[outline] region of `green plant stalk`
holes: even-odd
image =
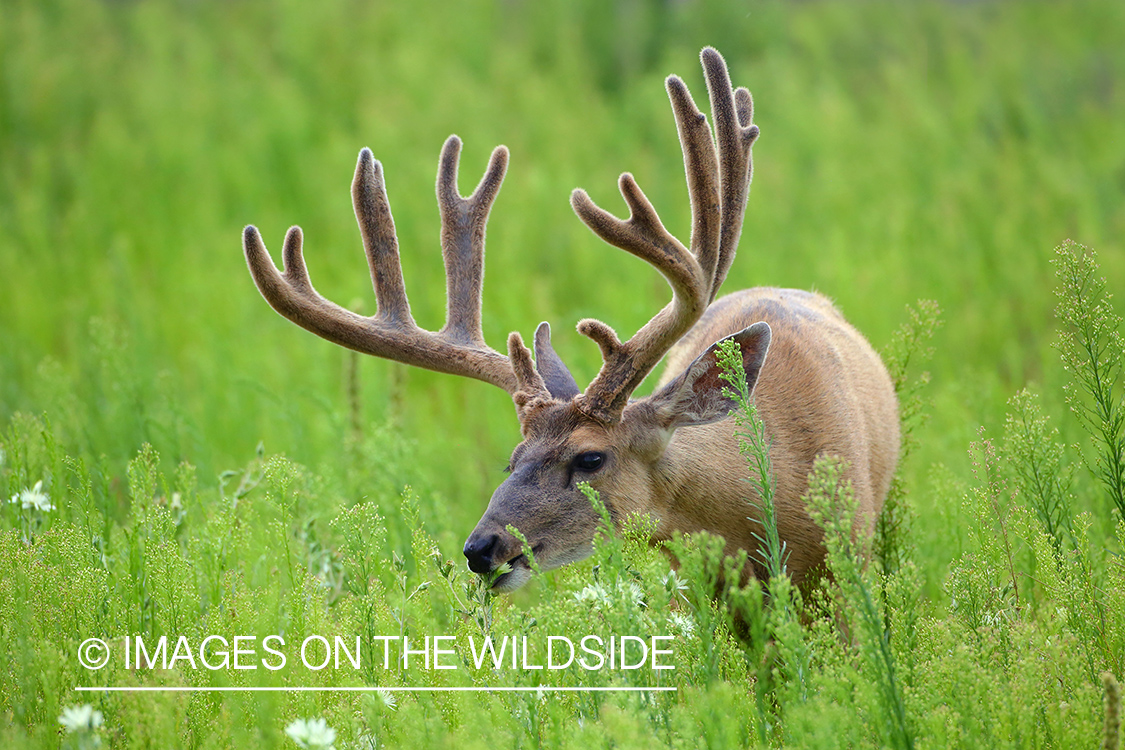
[[[529,567],[536,575],[540,575],[541,571],[539,565],[536,560],[530,544],[525,536],[518,528],[511,524],[507,524],[506,530],[518,539],[521,544],[521,551],[527,559]]]
[[[891,343],[880,353],[892,381],[899,405],[901,443],[898,465],[882,509],[876,521],[876,531],[873,548],[875,558],[884,574],[890,574],[900,569],[906,562],[906,540],[910,531],[911,514],[906,502],[906,491],[903,478],[903,468],[917,445],[916,431],[929,419],[929,400],[922,396],[922,389],[930,383],[930,374],[924,370],[911,380],[911,363],[916,368],[928,364],[936,351],[929,344],[941,323],[941,309],[935,301],[922,299],[906,309],[907,320],[893,334]]]
[[[892,730],[891,735],[894,746],[903,750],[913,750],[914,736],[907,719],[904,694],[899,683],[894,655],[887,630],[863,573],[862,552],[853,540],[853,521],[856,510],[856,500],[850,482],[844,479],[845,464],[836,457],[819,457],[809,478],[809,489],[804,498],[812,518],[825,532],[824,543],[828,551],[828,566],[841,590],[844,600],[857,614],[864,644],[871,657],[870,662],[876,677],[880,697]]]
[[[1073,478],[1072,473],[1063,466],[1064,446],[1056,441],[1058,429],[1048,429],[1048,421],[1038,404],[1038,397],[1024,388],[1009,400],[1010,411],[1005,422],[1004,450],[1008,456],[1022,492],[1051,538],[1057,554],[1061,554],[1064,536],[1073,537],[1073,511],[1070,505],[1070,487]]]
[[[1118,393],[1122,379],[1125,350],[1120,332],[1121,319],[1111,308],[1105,279],[1096,275],[1098,268],[1091,251],[1069,240],[1057,249],[1055,261],[1059,281],[1057,313],[1065,327],[1060,333],[1058,348],[1065,367],[1072,373],[1073,381],[1066,386],[1066,396],[1071,409],[1086,425],[1098,448],[1098,458],[1093,472],[1101,480],[1120,515],[1125,518],[1125,408]],[[1084,390],[1093,405],[1088,405],[1077,393]]]
[[[792,586],[786,569],[787,549],[779,534],[776,505],[774,501],[775,485],[765,427],[757,412],[747,381],[741,351],[736,342],[729,339],[719,343],[717,358],[721,379],[727,383],[722,392],[736,403],[732,411],[740,453],[746,459],[750,472],[749,480],[758,498],[758,502],[751,501],[761,512],[762,533],[754,533],[760,545],[757,554],[764,564],[767,576],[765,584],[770,595],[771,633],[786,654],[785,669],[791,679],[797,686],[797,694],[802,702],[808,698],[808,676],[810,672],[810,656],[800,621],[800,594]]]
[[[775,485],[765,427],[758,414],[747,383],[741,350],[735,341],[728,339],[719,343],[717,361],[721,371],[720,378],[727,383],[723,390],[724,395],[734,400],[736,405],[732,412],[740,452],[746,459],[751,470],[750,481],[758,498],[757,503],[750,501],[761,511],[762,534],[754,534],[761,545],[758,554],[765,565],[769,580],[786,574],[786,561],[788,554],[785,543],[779,538],[776,507],[774,501]]]

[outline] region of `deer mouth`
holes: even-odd
[[[497,593],[505,593],[513,591],[523,586],[531,577],[532,571],[526,554],[522,553],[507,561],[502,567],[507,567],[511,569],[496,577],[492,582],[490,590]],[[538,556],[544,546],[540,544],[532,548],[532,553],[539,562]]]

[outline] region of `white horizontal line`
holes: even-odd
[[[79,692],[375,692],[379,691],[390,692],[675,692],[679,689],[675,687],[578,687],[556,686],[528,687],[429,687],[425,686],[415,687],[282,687],[260,686],[237,687],[231,686],[170,686],[166,687],[154,686],[112,686],[100,687],[78,686],[73,689]]]

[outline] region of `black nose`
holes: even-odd
[[[499,541],[499,534],[492,534],[475,537],[470,537],[462,551],[468,560],[468,565],[471,571],[478,574],[484,574],[490,572],[493,567],[493,555]]]

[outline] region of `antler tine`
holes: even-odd
[[[594,320],[583,320],[577,329],[600,345],[604,361],[602,369],[583,395],[583,410],[607,422],[618,419],[630,395],[674,343],[700,318],[726,276],[737,244],[749,183],[749,151],[758,129],[749,125],[752,108],[747,90],[732,91],[725,63],[716,51],[707,47],[701,54],[716,125],[714,138],[704,115],[697,109],[683,80],[671,75],[665,82],[680,137],[693,219],[690,252],[663,227],[655,211],[630,174],[623,174],[618,184],[631,213],[628,220],[618,219],[594,204],[583,190],[574,190],[571,202],[576,213],[602,240],[648,261],[665,276],[673,290],[673,300],[623,345],[611,327]]]
[[[630,210],[630,219],[622,220],[594,204],[585,191],[579,188],[573,191],[571,199],[572,208],[594,233],[606,242],[647,261],[661,272],[678,295],[690,297],[699,282],[699,264],[689,251],[664,228],[656,212],[630,173],[623,173],[619,179],[619,189]]]
[[[255,226],[246,226],[242,240],[249,269],[261,294],[277,312],[300,326],[328,340],[360,352],[440,372],[488,381],[513,395],[521,386],[508,358],[484,344],[480,323],[481,286],[483,277],[484,226],[503,177],[508,153],[502,146],[495,151],[483,181],[471,198],[452,202],[443,199],[443,249],[452,248],[446,254],[450,322],[438,334],[421,329],[413,322],[403,280],[394,225],[380,164],[365,147],[360,153],[352,186],[353,202],[369,265],[378,306],[376,316],[362,317],[323,298],[312,286],[302,254],[302,235],[299,227],[290,228],[285,240],[283,273],[277,270]],[[460,140],[453,137],[445,145],[439,170],[439,198],[450,191],[442,186],[454,185]],[[447,205],[464,214],[463,221],[445,218]]]
[[[370,270],[378,308],[376,317],[392,325],[400,325],[410,328],[415,328],[402,276],[396,231],[385,188],[381,163],[374,159],[371,150],[364,147],[360,153],[352,186],[353,206],[361,234]]]
[[[535,407],[536,403],[549,402],[553,400],[543,378],[536,368],[531,353],[524,344],[521,335],[517,332],[511,332],[507,342],[510,362],[518,384],[518,389],[512,394],[521,425],[525,422],[526,413]]]
[[[678,76],[672,75],[665,80],[680,138],[692,215],[691,248],[699,266],[706,287],[702,290],[704,306],[709,300],[708,295],[717,265],[721,225],[718,164],[714,141],[705,117],[696,106],[685,83]]]
[[[243,231],[244,251],[250,272],[261,294],[279,314],[320,336],[347,347],[364,351],[356,331],[371,324],[371,319],[360,316],[336,305],[320,296],[311,285],[302,254],[302,234],[299,227],[291,227],[286,236],[283,253],[284,268],[280,273],[272,261],[256,227],[249,225]]]
[[[441,332],[456,341],[480,346],[484,345],[481,323],[481,300],[484,268],[483,261],[486,223],[492,205],[503,182],[509,155],[506,147],[498,146],[492,153],[487,170],[473,193],[467,198],[460,195],[457,186],[457,177],[461,140],[453,134],[444,144],[439,164],[437,194],[442,224],[441,243],[447,278],[447,320]]]
[[[713,301],[732,264],[740,236],[752,174],[751,148],[759,133],[758,127],[752,124],[753,106],[750,92],[742,86],[733,92],[726,63],[715,48],[707,47],[700,52],[708,87],[719,155],[719,173],[721,181],[721,213],[722,223],[717,265],[714,274],[708,302]]]

